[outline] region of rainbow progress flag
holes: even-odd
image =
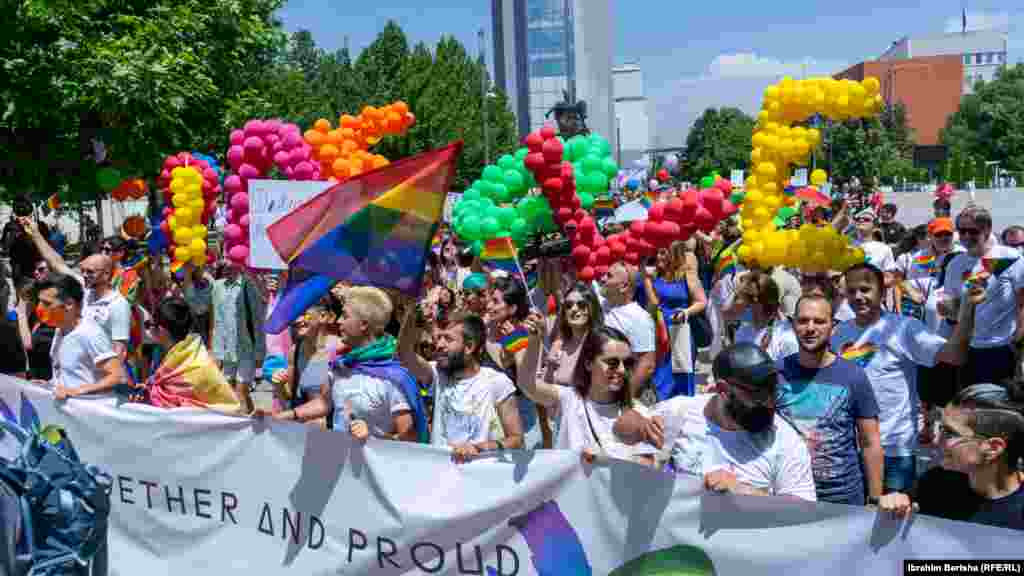
[[[1018,258],[1013,257],[1001,258],[995,258],[987,257],[982,259],[982,265],[985,270],[994,276],[998,276],[1016,262]]]
[[[528,344],[528,331],[522,327],[518,327],[502,339],[502,345],[505,351],[511,354],[516,353],[527,348]]]
[[[481,261],[486,265],[492,268],[503,270],[512,274],[520,274],[519,266],[517,261],[515,248],[510,237],[501,237],[488,240],[480,254]]]
[[[463,145],[460,140],[445,147],[402,160],[337,184],[309,200],[269,226],[266,233],[274,249],[289,266],[289,282],[265,327],[268,333],[280,333],[311,304],[319,300],[335,281],[397,289],[413,297],[419,296],[428,253],[442,217],[443,208]]]

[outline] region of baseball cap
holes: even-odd
[[[874,210],[870,208],[867,208],[858,212],[854,216],[854,221],[859,221],[866,220],[877,221],[877,215]]]
[[[721,351],[714,361],[713,366],[713,371],[716,377],[725,380],[735,380],[745,385],[765,392],[772,391],[777,383],[777,377],[778,369],[768,354],[752,343],[739,343],[728,347]]]
[[[952,219],[943,217],[932,219],[932,221],[928,224],[928,231],[929,235],[935,235],[943,232],[954,233],[954,225]]]

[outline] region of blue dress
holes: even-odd
[[[657,363],[653,379],[658,402],[680,395],[691,396],[695,395],[695,373],[673,373],[671,354],[667,354]],[[665,322],[666,328],[671,332],[673,326],[672,315],[688,307],[690,298],[686,281],[672,282],[660,278],[656,278],[651,282],[659,300],[659,307]],[[646,308],[648,303],[642,280],[638,282],[636,301],[642,306]],[[696,346],[691,343],[691,360],[695,369],[696,359]]]

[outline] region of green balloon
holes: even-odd
[[[521,237],[520,238],[527,236],[529,232],[527,221],[522,218],[515,218],[510,225],[510,230],[513,238]]]
[[[595,171],[590,174],[591,188],[595,194],[600,194],[606,192],[609,186],[609,178],[601,171]]]
[[[580,160],[587,156],[590,149],[589,143],[583,136],[577,136],[570,140],[570,148],[572,151],[572,161]]]
[[[579,195],[581,203],[582,208],[585,210],[589,210],[592,208],[594,201],[594,196],[587,192],[585,192]]]
[[[488,198],[483,198],[479,203],[479,207],[478,211],[484,214],[486,214],[495,207],[495,203],[492,199]]]
[[[715,180],[713,176],[704,176],[700,181],[700,186],[702,189],[706,189],[714,187]]]
[[[484,241],[479,239],[472,242],[470,246],[470,249],[474,256],[479,256],[483,249],[484,245]]]
[[[505,184],[501,183],[502,184],[494,184],[493,187],[494,191],[493,196],[494,203],[499,204],[508,202],[510,199],[510,190]]]
[[[484,180],[486,180],[492,183],[499,183],[502,181],[503,175],[502,169],[495,165],[489,165],[484,168],[482,175]]]
[[[497,237],[501,227],[497,219],[491,215],[487,215],[482,221],[480,225],[481,235],[482,239],[491,239]]]
[[[504,179],[504,184],[508,190],[517,195],[523,191],[525,191],[525,180],[522,174],[518,170],[510,169],[505,172]]]
[[[582,159],[580,159],[574,162],[573,161],[574,174],[578,181],[583,175],[585,171]]]
[[[480,191],[474,188],[470,188],[464,192],[463,197],[463,201],[476,201],[480,200],[481,196]]]
[[[610,154],[610,144],[607,139],[600,135],[595,133],[590,136],[590,143],[591,153],[597,152],[598,157],[604,157]]]
[[[602,171],[603,167],[603,157],[590,152],[583,160],[583,166],[585,171],[589,173],[590,172]]]
[[[517,149],[514,155],[515,159],[520,162],[524,160],[529,153],[529,149],[525,147]]]
[[[462,218],[462,237],[466,240],[472,241],[477,240],[481,237],[481,222],[479,217],[475,214],[468,214]]]
[[[514,207],[508,206],[499,207],[499,222],[503,228],[510,228],[512,223],[517,219],[517,213]]]
[[[497,163],[500,168],[505,171],[510,170],[514,167],[515,163],[515,159],[512,155],[504,154],[499,159]]]
[[[745,193],[741,191],[734,191],[730,196],[730,202],[734,205],[738,205],[743,202],[745,197]]]
[[[116,168],[110,167],[103,167],[96,172],[96,181],[99,188],[105,192],[110,192],[118,186],[122,180],[122,177],[120,173]]]
[[[605,157],[602,163],[602,170],[608,179],[611,179],[617,176],[618,172],[618,166],[615,162],[611,157]]]
[[[470,187],[481,191],[483,190],[483,186],[484,182],[483,180],[477,179],[478,180],[474,180]]]

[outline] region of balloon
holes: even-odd
[[[244,264],[248,258],[249,252],[248,246],[240,244],[232,247],[229,251],[228,255],[231,260],[238,264]]]
[[[700,187],[703,189],[712,188],[714,185],[714,176],[704,176],[700,181]]]
[[[508,190],[516,193],[525,190],[525,181],[521,173],[516,170],[510,170],[505,171],[504,178],[504,184]]]
[[[242,229],[236,224],[232,223],[225,226],[224,230],[224,234],[225,238],[232,242],[236,242],[242,239]]]
[[[190,248],[182,246],[177,246],[174,251],[174,260],[181,262],[186,262],[190,259],[191,255]]]
[[[502,170],[497,166],[493,165],[489,165],[484,168],[482,175],[483,179],[493,183],[497,183],[502,182],[503,176]]]
[[[812,185],[820,187],[827,181],[827,175],[825,171],[821,169],[815,169],[810,176],[810,181]]]

